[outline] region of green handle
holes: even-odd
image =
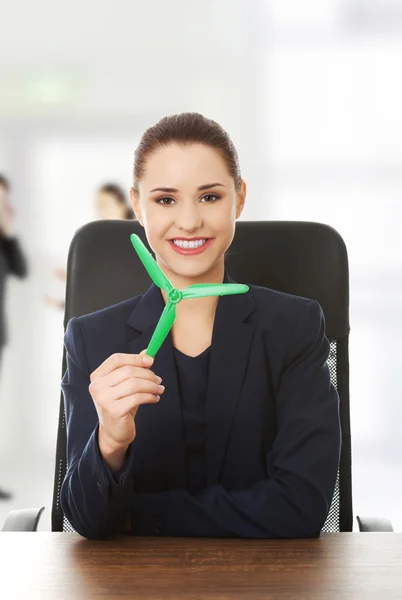
[[[158,265],[137,234],[132,234],[130,237],[131,242],[139,257],[151,278],[156,285],[165,291],[168,292],[173,289],[173,286]]]
[[[172,326],[175,319],[176,313],[176,305],[168,302],[165,307],[160,318],[146,351],[146,354],[154,358],[156,354],[162,345],[168,334]]]
[[[229,295],[246,293],[249,289],[247,285],[241,284],[227,284],[224,283],[220,284],[195,284],[188,287],[182,292],[183,299],[199,298],[209,296],[222,296]]]

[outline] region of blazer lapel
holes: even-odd
[[[219,483],[226,448],[230,432],[230,428],[248,361],[250,346],[254,332],[254,326],[243,322],[254,309],[254,303],[250,294],[245,294],[219,297],[213,330],[208,383],[206,415],[207,485]],[[228,283],[234,283],[227,275],[224,281]]]
[[[232,421],[248,361],[250,346],[254,332],[254,326],[244,322],[254,309],[254,303],[250,294],[219,297],[215,318],[212,339],[206,405],[207,484],[211,485],[219,482]],[[141,406],[136,416],[137,436],[139,442],[151,452],[160,466],[160,476],[168,487],[186,488],[186,468],[184,430],[175,361],[170,333],[156,356],[152,370],[162,378],[166,389],[158,404]],[[139,302],[127,322],[130,328],[136,330],[137,336],[128,342],[128,352],[139,353],[147,347],[164,307],[164,301],[159,289],[153,284]],[[226,274],[224,282],[234,283]]]
[[[155,357],[152,371],[161,377],[165,390],[158,404],[142,405],[138,411],[136,419],[136,427],[139,434],[146,431],[150,438],[146,440],[146,444],[160,465],[161,471],[161,478],[171,487],[185,487],[185,452],[183,422],[175,362],[173,352],[171,334],[169,334]],[[138,335],[127,344],[130,353],[139,353],[147,347],[164,307],[164,302],[160,290],[153,284],[143,296],[127,322],[130,327],[138,331]]]

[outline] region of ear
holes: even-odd
[[[236,207],[236,219],[238,219],[241,215],[243,211],[245,203],[247,190],[246,182],[242,179],[240,188],[237,194]]]
[[[133,187],[131,188],[130,189],[130,199],[133,209],[135,215],[137,220],[143,228],[143,221],[140,207],[139,196]]]

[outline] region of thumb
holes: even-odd
[[[151,366],[153,363],[153,358],[147,355],[146,354],[146,349],[142,350],[139,355],[143,357],[143,361],[146,367],[147,366]]]

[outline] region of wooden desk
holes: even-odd
[[[110,541],[87,541],[72,533],[0,533],[0,597],[5,600],[38,600],[137,599],[146,600],[245,599],[350,600],[393,600],[402,598],[402,533],[377,533],[325,534],[318,540],[246,540],[171,538],[121,538]]]

